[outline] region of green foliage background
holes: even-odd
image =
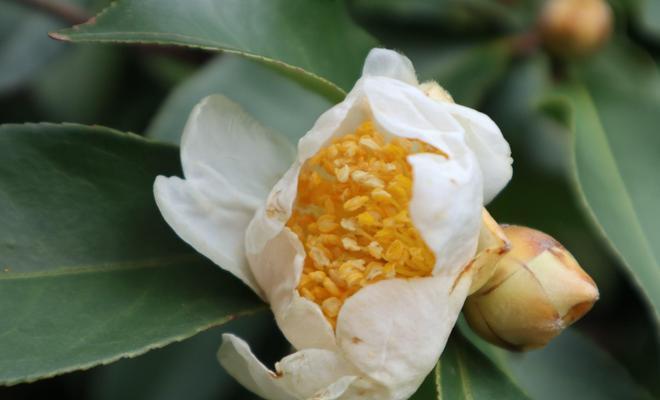
[[[267,308],[239,282],[184,245],[161,219],[152,200],[151,185],[156,174],[180,174],[177,146],[181,130],[193,105],[208,94],[221,93],[235,100],[260,121],[296,141],[325,109],[341,99],[354,83],[369,48],[379,45],[400,50],[412,59],[422,80],[434,79],[450,91],[457,102],[483,111],[497,122],[512,147],[515,164],[513,181],[488,208],[499,222],[517,223],[543,230],[560,240],[596,280],[602,296],[590,314],[544,349],[526,354],[511,354],[480,341],[461,321],[440,361],[413,399],[648,399],[660,397],[660,355],[658,329],[660,311],[660,134],[660,8],[653,0],[611,0],[616,24],[609,44],[592,56],[569,60],[555,58],[533,39],[541,0],[190,0],[120,0],[110,5],[104,0],[56,0],[46,9],[16,1],[0,0],[0,185],[0,381],[1,399],[23,399],[55,396],[65,399],[240,399],[253,398],[228,377],[214,359],[222,332],[238,332],[269,365],[289,351]],[[94,23],[64,29],[103,10]]]

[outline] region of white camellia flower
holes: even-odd
[[[477,248],[499,244],[489,229],[496,225],[481,208],[509,182],[512,172],[509,146],[492,120],[475,110],[437,99],[419,85],[411,62],[399,53],[375,48],[366,59],[363,74],[345,100],[324,113],[298,144],[297,154],[284,139],[255,122],[238,106],[222,96],[207,97],[193,111],[182,135],[181,156],[185,179],[157,177],[154,187],[156,200],[165,219],[187,243],[244,282],[270,304],[280,329],[297,351],[281,360],[272,372],[255,358],[245,341],[227,333],[218,354],[223,367],[243,385],[265,399],[405,399],[412,395],[438,360],[479,268],[475,266]]]

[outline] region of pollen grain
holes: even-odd
[[[409,205],[412,194],[412,169],[406,159],[408,155],[421,152],[444,154],[426,143],[398,137],[388,138],[376,130],[372,121],[366,121],[353,133],[335,139],[304,164],[299,175],[297,196],[292,215],[286,225],[297,234],[303,244],[307,255],[298,289],[300,295],[318,304],[329,322],[334,326],[344,301],[363,287],[384,279],[422,277],[431,275],[436,258],[413,225],[409,215]]]

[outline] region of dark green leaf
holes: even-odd
[[[161,400],[258,399],[226,373],[217,360],[217,353],[221,340],[221,334],[227,332],[235,334],[248,342],[259,359],[266,365],[272,365],[288,351],[289,345],[281,335],[271,312],[264,311],[204,332],[180,343],[173,344],[133,359],[126,359],[98,369],[95,374],[90,397],[94,400],[134,399],[145,400]]]
[[[431,373],[411,400],[436,400],[447,399],[458,400],[463,399],[467,400],[492,399],[528,399],[528,397],[499,367],[464,337],[459,331],[455,329],[437,365]]]
[[[110,42],[172,44],[236,53],[265,63],[334,100],[340,100],[359,76],[362,64],[368,51],[375,43],[373,39],[351,22],[342,2],[321,0],[202,0],[191,2],[183,2],[175,0],[123,0],[115,3],[90,22],[52,35],[59,39],[80,42]]]
[[[409,55],[414,59],[419,75],[424,79],[434,79],[449,92],[457,103],[472,107],[478,106],[486,94],[505,73],[512,55],[510,43],[502,40],[488,43],[452,44],[427,48],[423,52],[412,51]]]
[[[653,0],[637,0],[635,3],[637,11],[637,17],[642,28],[657,41],[660,41],[660,2]]]
[[[190,336],[202,330],[263,307],[258,299],[238,281],[200,256],[178,239],[162,219],[154,203],[151,186],[156,175],[180,174],[178,151],[172,146],[152,143],[138,137],[103,128],[74,125],[33,124],[29,125],[5,125],[0,128],[0,219],[0,315],[0,384],[28,381],[135,355]]]
[[[660,187],[653,171],[655,161],[660,158],[660,138],[657,134],[660,118],[658,111],[659,102],[653,103],[615,91],[598,93],[594,96],[583,87],[572,92],[572,102],[575,107],[575,160],[576,174],[581,192],[594,217],[633,273],[637,282],[654,305],[656,317],[660,311],[660,265],[658,261],[660,246],[660,216],[657,211],[657,200],[660,196]]]
[[[519,384],[537,400],[571,399],[596,400],[616,400],[620,399],[641,400],[649,400],[654,398],[633,381],[627,371],[608,355],[586,338],[569,329],[552,341],[546,348],[522,354],[511,353],[501,350],[497,350]]]
[[[601,296],[594,308],[578,325],[598,334],[599,340],[638,381],[650,387],[658,375],[658,362],[652,318],[645,311],[643,299],[631,290],[621,262],[608,251],[607,244],[594,234],[592,225],[569,179],[573,172],[570,166],[572,134],[564,127],[541,115],[536,108],[540,95],[547,93],[550,75],[547,61],[538,56],[516,63],[501,85],[494,89],[485,111],[498,123],[512,147],[515,163],[514,178],[488,209],[498,221],[526,225],[547,232],[562,242],[597,283]],[[627,77],[619,76],[619,82]]]
[[[123,58],[116,48],[96,46],[81,46],[69,49],[65,57],[59,57],[48,65],[48,73],[39,75],[33,79],[30,85],[33,97],[37,106],[45,115],[45,119],[50,120],[83,123],[97,123],[104,112],[111,107],[113,97],[118,93],[123,63]],[[66,93],[66,101],[63,101],[63,93]]]
[[[418,26],[424,24],[440,30],[460,33],[473,34],[495,29],[509,29],[514,30],[523,28],[529,20],[534,9],[534,1],[519,1],[514,4],[509,4],[488,0],[409,0],[405,1],[393,0],[353,0],[352,4],[358,14],[365,18],[383,18],[392,23],[401,23]]]
[[[285,135],[295,142],[312,126],[317,117],[332,105],[328,101],[314,93],[305,89],[258,63],[231,55],[224,55],[210,62],[198,72],[175,89],[165,102],[149,127],[147,136],[178,144],[185,123],[194,105],[210,94],[220,93],[241,104],[247,111],[264,125]]]
[[[25,83],[44,70],[54,58],[69,46],[55,41],[48,37],[48,32],[68,25],[63,20],[44,11],[18,1],[0,1],[0,92],[14,89]],[[97,9],[102,5],[107,4],[107,0],[57,0],[62,7],[69,9],[69,13],[73,16],[84,18],[84,14],[91,9]]]
[[[573,187],[570,183],[570,131],[540,113],[537,108],[540,95],[547,92],[547,87],[550,83],[550,70],[549,61],[542,53],[514,64],[503,80],[494,88],[485,105],[484,112],[497,123],[511,146],[514,159],[514,172],[512,180],[487,208],[499,223],[519,224],[539,229],[558,239],[575,256],[582,266],[597,282],[601,295],[593,312],[613,306],[618,302],[619,289],[624,283],[617,269],[619,263],[612,259],[602,241],[596,236],[582,206],[572,191]]]
[[[46,36],[48,32],[61,26],[59,22],[47,16],[36,13],[23,6],[9,2],[0,2],[0,92],[16,88],[38,71],[57,53],[65,47],[61,43],[57,43]]]
[[[591,215],[632,273],[635,281],[653,306],[656,321],[660,315],[660,249],[660,215],[657,207],[660,196],[660,183],[655,174],[655,165],[660,156],[660,137],[657,133],[657,128],[660,124],[660,77],[652,63],[645,67],[642,58],[622,57],[622,54],[640,53],[613,49],[583,67],[581,76],[584,84],[574,84],[563,89],[563,95],[572,111],[572,121],[571,126],[574,130],[574,165],[579,191]]]

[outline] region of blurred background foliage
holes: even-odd
[[[660,58],[660,3],[654,0],[610,0],[615,23],[607,43],[592,53],[568,57],[548,48],[539,32],[542,0],[350,0],[346,2],[352,18],[384,46],[400,50],[413,60],[421,80],[434,79],[447,89],[458,103],[479,109],[495,119],[512,148],[515,161],[514,180],[488,208],[499,222],[522,224],[545,231],[564,243],[596,281],[602,296],[590,314],[546,349],[523,355],[496,351],[470,335],[463,323],[461,330],[497,363],[510,363],[512,372],[531,396],[538,398],[626,398],[635,390],[660,398],[660,356],[657,313],[590,218],[575,182],[571,141],[574,134],[566,125],[570,112],[557,99],[567,96],[563,88],[578,78],[595,93],[632,93],[650,98],[646,103],[652,110],[660,90],[647,82],[655,82]],[[46,33],[84,21],[108,4],[104,0],[0,1],[0,123],[52,121],[102,125],[176,144],[191,107],[206,95],[219,92],[237,101],[259,120],[295,140],[303,133],[332,101],[272,68],[238,56],[170,46],[65,43],[51,40]],[[145,355],[33,383],[0,388],[1,399],[27,399],[54,396],[64,399],[207,399],[252,398],[224,373],[214,358],[223,331],[239,332],[270,365],[288,350],[267,312],[261,312]],[[606,119],[620,142],[632,141],[638,126],[627,110],[610,107]],[[593,359],[595,364],[610,366],[581,378]],[[658,157],[646,184],[657,186]],[[610,384],[625,375],[624,389]],[[588,382],[603,385],[598,390]]]

